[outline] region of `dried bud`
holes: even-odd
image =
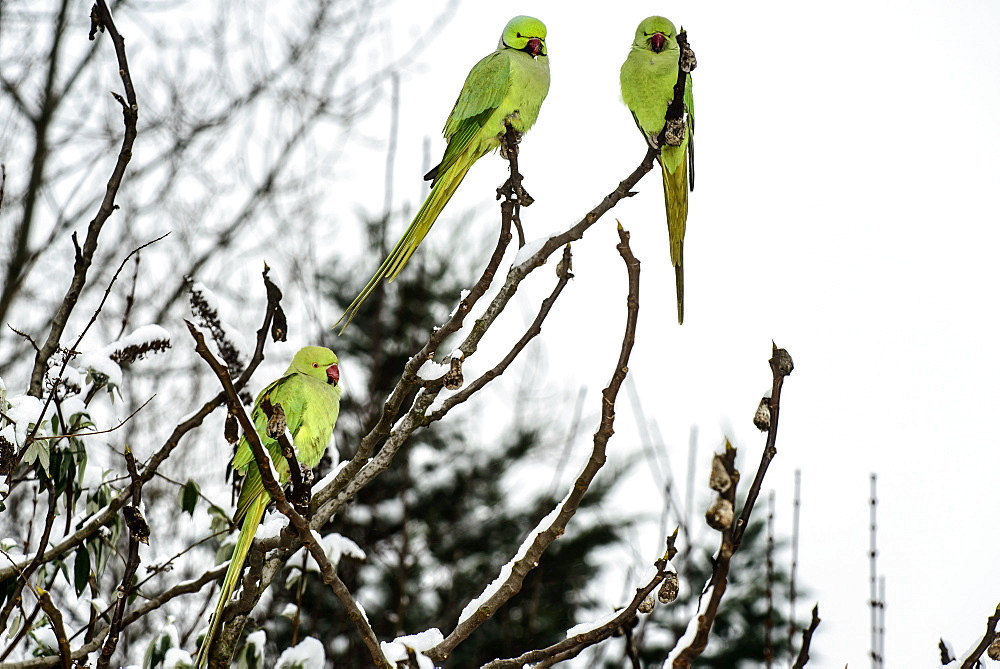
[[[286,430],[286,417],[280,402],[272,405],[271,413],[267,423],[267,433],[270,438],[277,440]]]
[[[131,536],[137,540],[148,545],[150,533],[150,529],[141,512],[138,508],[132,505],[122,506],[122,513]]]
[[[998,634],[990,645],[987,649],[987,654],[989,658],[995,661],[1000,661],[1000,634]]]
[[[734,519],[734,509],[731,501],[719,497],[706,512],[706,521],[709,526],[718,531],[722,531],[731,527]]]
[[[643,614],[647,614],[652,612],[655,605],[655,601],[652,595],[649,595],[641,602],[638,608],[638,612]]]
[[[679,584],[678,577],[676,572],[668,572],[658,591],[657,596],[659,600],[662,604],[669,604],[676,600],[679,593]]]
[[[760,431],[765,432],[770,429],[770,411],[769,407],[770,397],[763,397],[759,404],[753,419],[754,424]]]
[[[697,66],[697,62],[695,54],[688,42],[686,30],[682,29],[677,36],[678,47],[680,47],[679,66],[682,71],[687,72],[693,71]]]
[[[457,390],[464,384],[464,378],[462,370],[462,359],[459,355],[451,359],[450,366],[450,370],[444,375],[444,385],[447,390]]]
[[[725,464],[722,456],[718,454],[713,455],[709,485],[711,489],[719,493],[725,493],[732,486],[732,480],[729,474],[726,470]]]
[[[773,346],[772,355],[770,362],[773,371],[783,376],[789,376],[794,367],[792,359],[787,351]]]
[[[572,277],[572,257],[570,253],[570,243],[567,243],[564,249],[564,253],[556,267],[556,275],[561,278],[564,274]]]
[[[697,68],[697,60],[694,52],[689,47],[682,50],[679,63],[680,69],[686,72],[690,72]]]
[[[667,119],[665,128],[664,141],[666,145],[677,147],[682,145],[685,135],[685,122],[683,118],[678,119]]]
[[[0,436],[0,476],[8,476],[13,469],[15,460],[15,452],[14,445],[4,437]]]
[[[272,321],[271,332],[273,341],[278,341],[283,342],[287,341],[287,322],[285,314],[281,306],[277,304]]]
[[[224,434],[226,439],[229,444],[233,444],[237,442],[239,438],[239,422],[234,412],[230,408],[225,420]]]

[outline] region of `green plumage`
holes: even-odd
[[[638,25],[631,49],[619,72],[622,97],[647,141],[655,148],[659,148],[658,161],[661,169],[668,225],[671,262],[675,270],[678,322],[683,324],[684,308],[683,247],[686,228],[689,189],[693,189],[693,174],[690,163],[693,148],[694,114],[691,75],[686,78],[684,100],[687,113],[684,136],[679,146],[664,145],[657,147],[656,138],[664,127],[667,107],[673,99],[678,74],[680,51],[675,26],[664,17],[650,16]]]
[[[282,454],[278,441],[269,435],[267,429],[268,418],[261,405],[266,397],[272,406],[281,405],[286,418],[287,431],[291,434],[297,461],[311,469],[319,463],[329,443],[339,412],[341,391],[337,356],[327,348],[310,346],[297,351],[284,375],[267,386],[257,395],[251,415],[255,428],[273,463],[273,474],[282,486],[290,479],[289,464]],[[207,666],[208,652],[219,628],[222,611],[234,593],[246,558],[266,508],[272,498],[263,485],[261,473],[245,435],[239,442],[232,464],[232,468],[245,476],[233,521],[242,525],[207,634],[199,650],[196,667]]]
[[[343,331],[354,317],[362,304],[384,278],[391,281],[398,275],[447,204],[472,165],[481,157],[498,148],[508,120],[518,132],[524,133],[534,124],[549,87],[549,64],[545,45],[546,29],[542,22],[532,17],[519,16],[510,20],[504,30],[497,50],[477,63],[470,72],[442,131],[448,142],[442,161],[424,177],[432,182],[430,193],[408,228],[369,282],[337,321],[336,326],[344,321]]]

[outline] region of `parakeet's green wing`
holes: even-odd
[[[507,95],[511,85],[510,69],[511,65],[509,50],[501,50],[490,55],[478,62],[470,72],[452,111],[447,120],[442,133],[449,141],[440,164],[435,169],[435,179],[439,177],[454,165],[460,155],[465,152]]]
[[[294,435],[302,423],[304,403],[301,390],[302,382],[302,375],[290,374],[272,383],[258,395],[252,414],[256,432],[261,436],[261,440],[277,470],[274,474],[280,484],[288,483],[289,475],[288,463],[282,455],[280,446],[277,441],[267,436],[267,417],[261,405],[266,396],[273,405],[280,404],[285,415],[287,428]],[[251,447],[243,437],[232,462],[233,469],[245,475],[234,518],[236,522],[242,521],[248,509],[259,495],[266,494],[260,471],[255,462]]]

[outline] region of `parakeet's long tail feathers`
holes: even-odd
[[[251,504],[247,510],[234,551],[221,588],[216,608],[212,616],[208,632],[199,649],[195,665],[199,669],[207,667],[209,650],[219,628],[222,612],[235,591],[243,566],[264,513],[266,507],[270,500],[270,496],[265,493],[257,497]]]
[[[673,174],[668,171],[664,160],[659,160],[662,172],[668,225],[671,264],[675,267],[675,276],[678,322],[682,325],[684,312],[683,247],[688,209],[688,163],[686,159],[682,159]],[[676,150],[676,147],[664,147],[663,151]]]
[[[437,174],[429,194],[410,225],[388,256],[365,287],[353,301],[334,325],[334,329],[344,321],[340,334],[346,329],[362,305],[383,279],[394,280],[425,237],[436,220],[453,195],[472,165],[480,157],[465,151],[443,174]]]

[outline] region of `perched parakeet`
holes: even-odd
[[[299,463],[311,468],[318,464],[327,448],[339,413],[341,392],[338,358],[330,349],[308,345],[297,352],[284,375],[267,386],[257,395],[251,415],[256,430],[273,463],[273,473],[280,484],[285,485],[290,479],[290,469],[277,440],[269,436],[267,428],[268,418],[261,405],[266,397],[273,406],[280,404],[285,415],[287,430],[291,434],[296,457]],[[234,520],[242,525],[207,634],[199,650],[196,667],[207,666],[208,652],[218,630],[222,612],[235,591],[246,557],[271,496],[264,487],[261,474],[245,435],[239,442],[232,464],[233,469],[245,475]]]
[[[526,16],[517,16],[510,20],[504,29],[497,50],[479,61],[471,70],[443,129],[448,144],[441,162],[423,177],[432,182],[430,192],[411,224],[369,282],[334,325],[346,320],[344,327],[353,319],[360,306],[383,279],[393,280],[406,264],[454,193],[474,162],[486,154],[498,148],[506,130],[505,122],[509,121],[515,130],[524,133],[535,123],[542,103],[548,92],[550,80],[546,43],[546,27],[540,20]]]
[[[620,70],[621,97],[630,110],[637,125],[649,143],[659,150],[658,161],[661,168],[666,206],[671,262],[675,269],[678,322],[682,324],[684,311],[683,247],[688,209],[688,193],[693,187],[693,172],[691,161],[693,146],[694,116],[691,76],[687,74],[684,98],[687,114],[684,134],[679,146],[657,145],[656,139],[664,127],[667,107],[673,98],[678,75],[680,48],[677,41],[677,32],[671,21],[659,16],[650,16],[639,24],[629,53]]]

